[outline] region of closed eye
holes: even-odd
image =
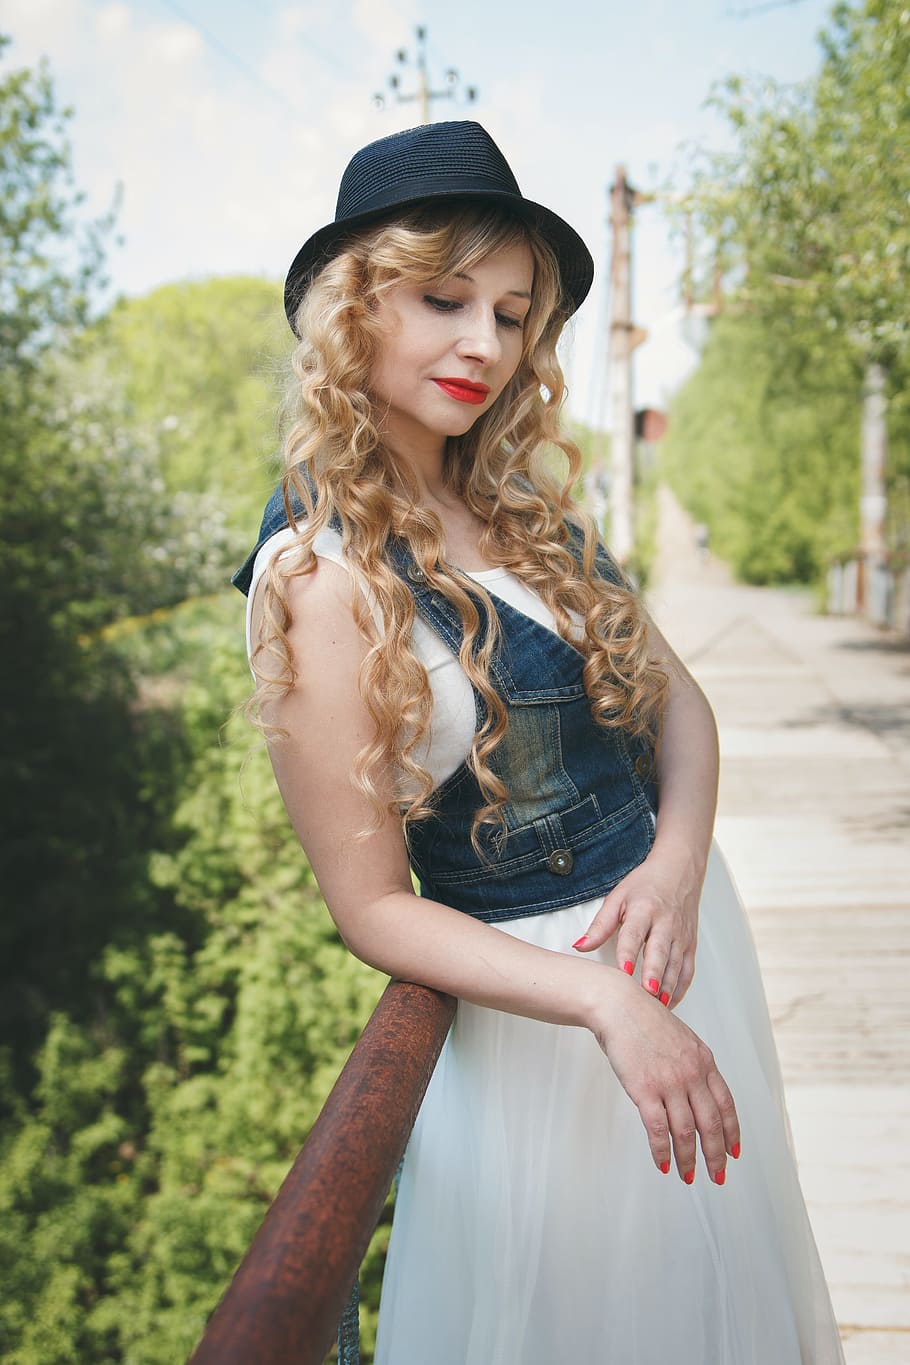
[[[462,303],[458,300],[444,298],[426,294],[423,301],[436,311],[444,313],[453,312],[463,307]],[[510,315],[495,313],[496,320],[499,325],[506,328],[522,330],[524,325],[523,320]]]
[[[456,300],[442,298],[428,294],[424,296],[424,301],[433,308],[441,312],[449,312],[454,311],[462,306],[460,302]]]

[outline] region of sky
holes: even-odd
[[[415,102],[397,102],[387,78],[397,72],[403,94],[415,90],[415,26],[425,25],[431,86],[456,96],[433,102],[434,119],[475,117],[488,129],[509,160],[524,194],[561,214],[583,235],[596,261],[595,283],[564,349],[572,416],[599,426],[608,418],[604,400],[609,268],[607,196],[617,163],[624,164],[635,189],[686,188],[692,148],[730,149],[725,120],[705,102],[716,85],[731,74],[795,82],[812,78],[821,59],[817,36],[825,24],[831,0],[460,0],[457,5],[425,0],[0,0],[0,30],[13,38],[5,69],[48,59],[59,97],[76,111],[71,130],[76,179],[94,213],[106,210],[120,185],[119,244],[110,250],[109,271],[116,291],[135,296],[166,282],[236,273],[281,280],[302,241],[333,217],[340,174],[352,153],[364,143],[419,121]],[[662,407],[696,360],[693,324],[682,318],[678,295],[683,247],[658,203],[637,209],[633,245],[633,316],[649,337],[635,354],[635,403]],[[455,87],[444,80],[449,67],[460,75]],[[380,109],[371,97],[382,90],[388,98]],[[478,88],[473,104],[465,99],[468,84]]]

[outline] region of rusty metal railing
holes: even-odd
[[[419,985],[392,981],[381,998],[194,1353],[192,1365],[322,1365],[383,1206],[455,1010],[455,1000]]]

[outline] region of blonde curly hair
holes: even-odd
[[[649,657],[643,612],[631,587],[596,572],[597,529],[569,496],[581,470],[580,452],[558,426],[565,385],[555,347],[571,307],[563,297],[556,259],[534,229],[494,208],[435,204],[361,231],[320,271],[301,301],[295,323],[300,340],[292,359],[292,419],[285,441],[285,502],[298,553],[273,557],[266,576],[260,630],[251,658],[257,686],[252,705],[261,722],[269,703],[288,694],[296,682],[289,644],[289,577],[314,571],[314,539],[331,523],[340,527],[344,552],[352,567],[352,610],[368,648],[358,683],[375,728],[373,738],[357,757],[353,780],[373,805],[378,824],[389,810],[407,825],[433,815],[433,780],[424,763],[431,723],[432,697],[426,671],[412,649],[415,598],[387,560],[389,538],[404,539],[432,589],[454,606],[463,625],[460,665],[483,702],[483,717],[467,759],[484,799],[471,829],[475,848],[480,825],[502,824],[508,791],[490,761],[508,726],[505,706],[490,680],[490,664],[498,643],[496,608],[484,587],[446,563],[443,527],[436,513],[421,505],[415,475],[382,444],[369,383],[384,338],[376,303],[402,282],[427,284],[470,269],[493,252],[526,242],[533,256],[534,280],[519,366],[505,390],[464,436],[447,438],[444,471],[449,485],[484,524],[478,549],[488,563],[506,568],[540,596],[553,613],[558,632],[584,654],[583,681],[596,722],[658,741],[668,677]],[[566,466],[562,480],[551,471],[557,452]],[[294,517],[292,495],[297,495],[306,517]],[[355,584],[369,585],[370,609]]]

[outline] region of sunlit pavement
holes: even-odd
[[[860,621],[820,617],[809,594],[735,586],[720,564],[698,555],[692,524],[669,494],[661,494],[661,556],[649,602],[656,620],[705,690],[719,720],[722,772],[717,835],[743,893],[756,938],[787,1088],[788,1104],[803,1184],[850,1365],[906,1365],[910,1360],[910,795],[910,648]]]

